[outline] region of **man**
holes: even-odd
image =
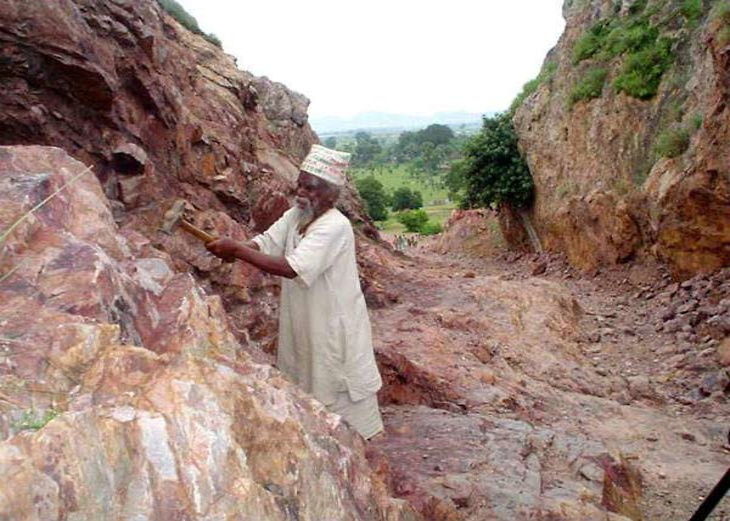
[[[312,394],[333,412],[339,414],[367,440],[384,430],[375,394],[381,385],[381,378],[376,365],[372,345],[370,324],[356,266],[354,235],[350,221],[334,207],[343,185],[350,155],[315,145],[301,166],[297,185],[295,205],[266,231],[244,244],[227,239],[216,240],[206,245],[211,252],[225,260],[242,259],[269,273],[282,277],[277,366],[303,389]]]

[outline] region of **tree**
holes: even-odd
[[[422,143],[429,142],[435,145],[442,145],[447,144],[454,138],[454,134],[451,128],[445,125],[439,124],[432,124],[417,133],[419,142]]]
[[[403,224],[408,232],[420,232],[429,220],[427,213],[421,209],[416,210],[410,210],[404,211],[398,214],[397,219],[399,222]]]
[[[405,187],[400,187],[394,191],[392,198],[392,209],[396,211],[408,209],[417,209],[423,207],[423,201],[421,192]]]
[[[503,113],[484,119],[481,132],[468,140],[464,148],[464,158],[452,166],[448,181],[450,187],[463,187],[465,192],[461,202],[462,207],[489,207],[496,205],[507,204],[516,208],[530,206],[533,197],[534,185],[527,165],[520,153],[517,144],[517,139],[509,113]]]
[[[382,148],[379,142],[368,133],[363,131],[355,133],[355,145],[354,154],[352,160],[354,165],[359,166],[365,165],[369,163],[381,152]]]
[[[381,182],[371,175],[356,181],[356,187],[365,204],[367,212],[371,219],[378,221],[385,221],[388,217],[388,213],[387,208],[389,200],[384,188]]]
[[[331,149],[335,149],[337,145],[337,138],[334,136],[330,136],[325,139],[323,143],[324,146]]]

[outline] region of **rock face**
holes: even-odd
[[[406,503],[388,497],[384,483],[371,474],[361,439],[335,416],[283,379],[273,367],[256,364],[250,353],[240,349],[219,297],[207,295],[189,274],[174,271],[171,257],[131,231],[119,230],[100,184],[88,168],[59,149],[44,147],[0,147],[0,230],[15,229],[2,238],[0,297],[0,466],[0,478],[14,486],[0,489],[0,518],[46,521],[66,519],[163,520],[228,519],[287,520],[419,520]],[[28,218],[18,219],[63,185],[63,190]]]
[[[506,244],[497,220],[489,210],[480,209],[476,210],[455,210],[445,224],[443,233],[438,236],[435,247],[439,252],[444,253],[451,251],[462,251],[470,255],[480,257],[486,257],[494,255],[505,248]]]
[[[566,29],[555,48],[547,56],[544,68],[553,72],[516,112],[514,122],[538,191],[532,217],[544,246],[549,250],[565,252],[572,263],[585,270],[650,254],[670,264],[675,277],[686,278],[698,273],[709,272],[730,264],[730,157],[726,144],[730,138],[730,45],[722,35],[722,23],[707,4],[692,22],[682,14],[682,2],[672,1],[625,2],[565,0]],[[637,19],[636,10],[665,36],[672,39],[673,64],[664,74],[655,97],[644,101],[618,91],[614,82],[627,60],[625,56],[601,57],[600,53],[578,62],[575,56],[576,48],[589,30],[609,20]],[[570,103],[571,94],[592,69],[607,70],[607,79],[598,98]],[[657,143],[663,138],[684,135],[688,141],[687,150],[670,159],[658,158]]]
[[[207,41],[185,30],[152,0],[67,1],[55,2],[4,2],[0,7],[0,146],[0,167],[0,432],[0,474],[19,487],[0,491],[0,519],[282,519],[415,520],[421,518],[404,502],[390,497],[382,480],[371,472],[361,440],[323,407],[287,383],[269,365],[275,343],[278,282],[240,263],[226,265],[208,255],[200,242],[178,229],[167,235],[159,230],[165,211],[180,197],[190,204],[189,219],[212,234],[243,240],[266,228],[286,210],[300,161],[316,138],[307,123],[307,99],[266,78],[257,78],[236,68],[234,60]],[[378,240],[350,186],[340,204],[356,226],[363,252],[379,256]],[[386,304],[390,301],[376,279],[380,266],[361,255],[367,298]],[[18,219],[59,188],[60,193],[27,218]]]
[[[605,292],[612,295],[623,283],[607,279],[605,290],[587,278],[579,278],[571,291],[561,259],[542,255],[541,270],[532,269],[529,255],[510,254],[501,270],[491,254],[486,261],[474,261],[452,251],[447,257],[432,253],[399,261],[407,271],[392,285],[402,296],[396,305],[372,312],[376,352],[385,384],[381,394],[388,435],[373,442],[388,459],[393,491],[413,504],[426,518],[443,521],[520,520],[648,520],[688,518],[730,463],[727,447],[728,374],[721,365],[724,351],[715,347],[683,346],[670,335],[655,332],[654,319],[664,309],[646,298],[660,291],[648,286],[639,297],[622,296],[631,306],[598,297]],[[676,293],[676,301],[707,291],[701,305],[713,303],[730,289],[721,277],[697,277]],[[466,229],[464,252],[474,256],[471,239],[495,220],[470,213],[453,222],[447,233]]]
[[[163,215],[177,198],[186,198],[192,206],[191,220],[215,234],[244,239],[264,229],[286,210],[300,161],[316,138],[307,122],[307,98],[265,78],[258,78],[237,68],[234,59],[206,40],[185,30],[153,0],[26,2],[11,0],[0,5],[0,145],[37,144],[59,147],[92,168],[111,204],[112,212],[123,233],[139,246],[156,246],[170,254],[173,271],[188,271],[209,289],[221,295],[237,338],[246,344],[272,351],[276,333],[275,308],[277,289],[271,277],[262,277],[257,270],[232,269],[207,255],[198,241],[180,231],[168,236],[157,231]],[[349,188],[340,205],[354,223],[369,226],[360,203]]]

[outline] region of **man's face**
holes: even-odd
[[[296,191],[295,202],[298,207],[303,210],[314,210],[322,203],[322,185],[320,179],[313,175],[303,171],[299,174]]]

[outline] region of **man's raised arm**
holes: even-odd
[[[206,244],[206,248],[215,255],[227,261],[239,259],[249,263],[268,273],[287,278],[294,278],[298,275],[291,267],[284,256],[274,256],[265,254],[259,251],[259,246],[255,243],[251,241],[244,243],[240,243],[226,238],[222,238]]]

